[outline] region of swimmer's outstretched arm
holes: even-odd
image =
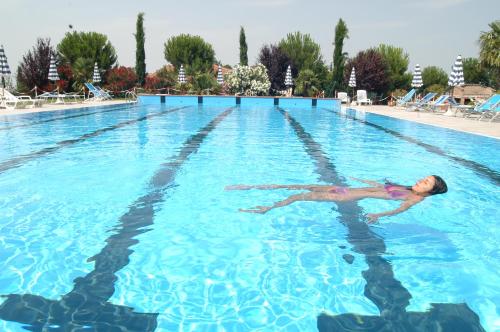
[[[398,214],[407,210],[416,204],[423,200],[423,198],[419,199],[415,199],[407,200],[402,203],[399,208],[392,210],[380,213],[372,214],[367,214],[368,222],[369,224],[374,223],[378,220],[378,218],[385,216],[389,216]]]
[[[384,185],[375,181],[359,179],[360,178],[348,177],[351,179],[355,181],[361,182],[364,183],[371,185],[375,187],[383,187]]]
[[[254,189],[267,190],[277,189],[300,190],[327,190],[333,188],[333,186],[323,185],[284,185],[271,184],[267,185],[234,185],[226,186],[224,190],[247,190]]]
[[[249,209],[239,209],[240,212],[258,213],[263,214],[274,208],[286,206],[293,203],[297,201],[303,200],[304,196],[303,194],[296,194],[298,195],[293,195],[284,200],[276,202],[271,206],[256,206],[255,208]]]

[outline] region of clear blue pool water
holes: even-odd
[[[316,331],[319,315],[357,314],[366,317],[390,316],[401,311],[423,313],[431,309],[431,303],[466,304],[486,331],[500,331],[500,235],[499,216],[500,144],[498,140],[367,114],[323,108],[250,105],[235,107],[161,104],[102,108],[0,117],[0,294],[8,296],[0,299],[0,331],[41,331],[110,329],[113,324],[140,331]],[[261,215],[242,213],[237,209],[271,204],[297,191],[276,190],[225,191],[224,186],[238,184],[304,184],[340,182],[349,186],[362,186],[348,177],[412,184],[417,179],[430,174],[439,174],[448,181],[449,193],[429,198],[403,214],[381,219],[377,226],[365,226],[363,214],[394,209],[398,201],[365,200],[349,205],[302,201]]]

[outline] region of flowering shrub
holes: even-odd
[[[157,75],[153,74],[147,74],[145,81],[144,88],[148,90],[156,90],[160,89],[164,87],[164,85],[162,81]]]
[[[266,66],[260,64],[251,67],[249,66],[240,66],[238,65],[228,74],[224,78],[230,93],[241,94],[248,96],[263,95],[267,95],[271,84],[268,77]]]
[[[116,94],[130,89],[134,87],[137,80],[137,77],[134,69],[132,68],[122,66],[120,67],[115,67],[108,71],[107,76],[107,84],[105,88],[112,91]]]

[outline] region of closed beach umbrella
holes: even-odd
[[[221,85],[224,84],[224,81],[222,73],[222,66],[220,65],[218,66],[217,83]]]
[[[5,81],[4,76],[10,75],[11,73],[10,69],[8,65],[7,58],[4,51],[3,45],[0,45],[0,74],[2,78],[2,87],[5,88]],[[3,94],[3,89],[2,92]]]
[[[48,79],[49,80],[54,82],[60,80],[59,76],[58,75],[57,69],[55,61],[55,58],[51,55],[49,68]]]
[[[412,87],[414,88],[418,88],[422,87],[423,83],[421,69],[418,63],[416,65],[413,72],[413,78],[411,84]]]
[[[461,55],[458,55],[454,64],[451,72],[449,76],[449,78],[448,85],[453,87],[457,86],[461,86],[465,84],[464,80],[463,71],[463,66],[462,59]]]
[[[348,84],[348,86],[353,88],[356,87],[356,79],[355,68],[353,67],[351,72]]]
[[[182,84],[186,83],[186,81],[184,69],[183,65],[181,63],[181,65],[178,76],[178,82]]]
[[[96,83],[101,82],[101,78],[97,64],[97,62],[95,62],[95,64],[93,74],[93,82]]]
[[[289,65],[287,69],[284,83],[286,87],[290,87],[293,86],[292,75],[291,70],[291,66]]]

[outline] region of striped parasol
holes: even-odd
[[[449,76],[448,85],[453,87],[456,86],[461,86],[465,84],[464,80],[463,71],[463,66],[462,59],[461,55],[458,55],[452,69],[452,71]]]
[[[183,65],[181,63],[181,66],[179,70],[178,78],[178,82],[181,84],[187,83],[186,82],[186,81],[184,69]]]
[[[220,65],[218,66],[217,83],[221,85],[224,84],[224,81],[222,73],[222,66]]]
[[[291,69],[291,66],[289,65],[287,69],[284,83],[286,87],[294,86],[293,85]]]
[[[51,55],[49,68],[48,79],[48,80],[52,81],[56,81],[60,80],[57,70],[56,64],[55,62],[55,58]]]
[[[421,69],[418,63],[416,65],[413,72],[413,78],[411,84],[412,87],[415,88],[419,88],[423,86],[423,83]]]
[[[348,86],[353,88],[356,87],[356,79],[355,68],[353,67],[351,72],[348,84]]]
[[[0,75],[10,75],[11,73],[7,60],[7,58],[5,54],[3,45],[0,45]]]
[[[97,64],[97,62],[95,62],[93,74],[93,82],[96,83],[101,82],[101,78]]]
[[[0,75],[2,78],[2,87],[5,88],[5,81],[4,76],[12,74],[8,65],[7,58],[4,51],[3,45],[0,45]],[[2,92],[3,94],[3,89]]]

